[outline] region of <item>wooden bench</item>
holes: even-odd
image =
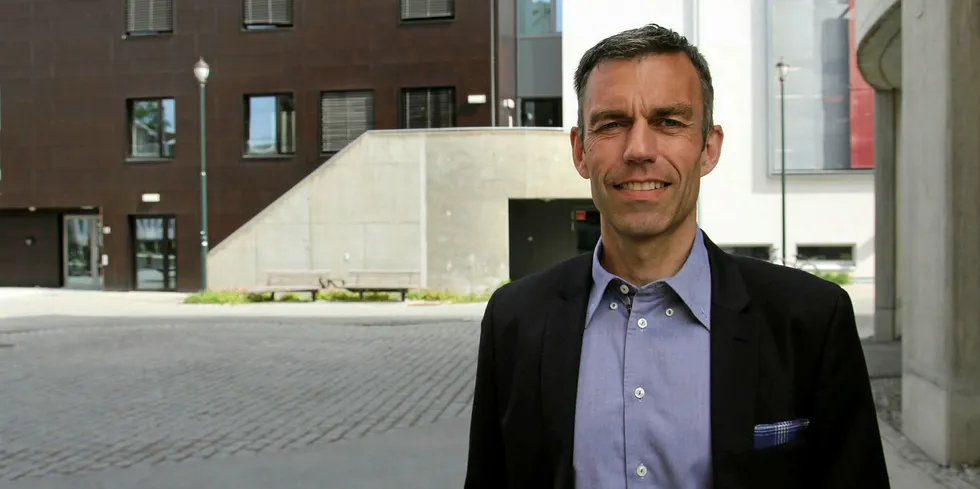
[[[342,287],[352,292],[358,293],[362,299],[365,292],[383,292],[399,293],[403,302],[409,290],[421,288],[421,272],[417,270],[350,270],[349,279],[344,281]]]
[[[277,294],[302,292],[310,294],[311,300],[316,302],[318,292],[333,283],[330,277],[330,270],[263,270],[265,285],[249,288],[248,293],[271,293],[274,301]]]

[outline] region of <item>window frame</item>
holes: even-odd
[[[398,16],[401,23],[414,24],[430,22],[440,22],[453,21],[456,19],[457,11],[457,4],[456,0],[448,0],[450,12],[446,15],[429,16],[419,17],[406,17],[404,13],[406,9],[405,6],[406,2],[421,1],[428,2],[433,0],[400,0],[398,6],[399,7]]]
[[[123,5],[124,11],[123,15],[124,31],[124,40],[131,37],[136,38],[173,35],[176,29],[177,19],[175,4],[175,0],[124,0]],[[169,2],[170,12],[170,26],[169,30],[148,30],[144,31],[140,30],[130,30],[130,17],[129,12],[131,3],[140,1],[150,1],[148,2],[160,1]]]
[[[297,126],[298,110],[296,102],[296,96],[294,92],[259,92],[243,94],[243,114],[242,124],[243,130],[243,158],[250,159],[288,159],[296,156],[298,148],[298,137]],[[275,97],[275,124],[274,128],[275,140],[275,152],[267,154],[249,153],[250,130],[251,98]],[[281,97],[287,97],[291,99],[293,109],[292,152],[287,153],[282,150],[281,126],[282,102]]]
[[[240,13],[241,25],[241,31],[250,33],[257,32],[275,32],[293,29],[296,25],[296,19],[295,10],[296,6],[294,0],[286,0],[289,5],[289,24],[284,24],[270,23],[266,24],[254,23],[248,23],[246,19],[246,12],[247,10],[246,3],[253,0],[241,0],[240,5],[241,9]]]
[[[376,129],[376,113],[377,109],[375,91],[374,89],[364,88],[366,89],[328,90],[323,90],[319,92],[317,101],[318,105],[317,116],[318,114],[318,151],[321,156],[328,157],[337,154],[366,132]],[[326,142],[324,136],[324,99],[327,94],[358,94],[363,93],[369,94],[371,102],[371,111],[369,115],[369,123],[363,132],[355,138],[348,141],[342,148],[336,149],[325,149]]]
[[[165,143],[165,134],[163,124],[165,114],[164,101],[171,100],[174,105],[174,125],[176,125],[176,97],[135,97],[126,99],[126,113],[127,150],[126,160],[132,162],[159,161],[174,161],[177,157],[176,151],[177,147],[176,137],[177,137],[176,127],[174,128],[174,148],[171,155],[168,156],[163,154]],[[156,135],[159,141],[159,150],[157,156],[142,156],[133,154],[133,139],[134,109],[136,104],[142,102],[158,102],[157,114],[161,123]]]
[[[458,128],[458,95],[456,86],[444,85],[442,86],[424,86],[404,87],[400,89],[399,100],[399,122],[398,128],[404,130],[424,130],[441,129]],[[451,122],[449,126],[435,127],[426,127],[414,128],[408,127],[407,120],[408,115],[406,111],[406,95],[410,92],[423,90],[432,91],[443,90],[447,90],[451,91],[452,97],[452,105]]]

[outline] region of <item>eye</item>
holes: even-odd
[[[682,123],[676,120],[672,119],[665,119],[662,121],[665,126],[670,127],[683,127]]]
[[[621,122],[611,122],[603,124],[597,129],[602,130],[607,130],[616,128],[621,126]]]

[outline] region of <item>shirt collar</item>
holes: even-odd
[[[690,254],[678,272],[673,276],[657,282],[666,283],[680,298],[703,326],[710,330],[711,277],[709,261],[702,231],[698,227]],[[593,252],[592,272],[593,284],[589,300],[586,322],[587,326],[611,282],[616,281],[629,282],[607,271],[601,264],[602,242],[601,236]],[[643,289],[655,286],[655,282],[639,287],[633,284],[633,288]]]

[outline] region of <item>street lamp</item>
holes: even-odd
[[[201,221],[201,291],[207,291],[207,265],[208,243],[208,229],[207,174],[206,151],[206,131],[205,122],[206,118],[205,103],[205,88],[210,72],[210,67],[201,56],[193,69],[194,75],[199,84],[200,100],[200,159]]]
[[[789,65],[785,63],[781,58],[776,65],[779,74],[780,90],[780,116],[781,138],[781,197],[782,219],[782,228],[781,232],[782,242],[781,246],[782,264],[786,266],[786,251],[787,247],[786,240],[786,167],[786,136],[785,113],[785,82],[789,69]]]

